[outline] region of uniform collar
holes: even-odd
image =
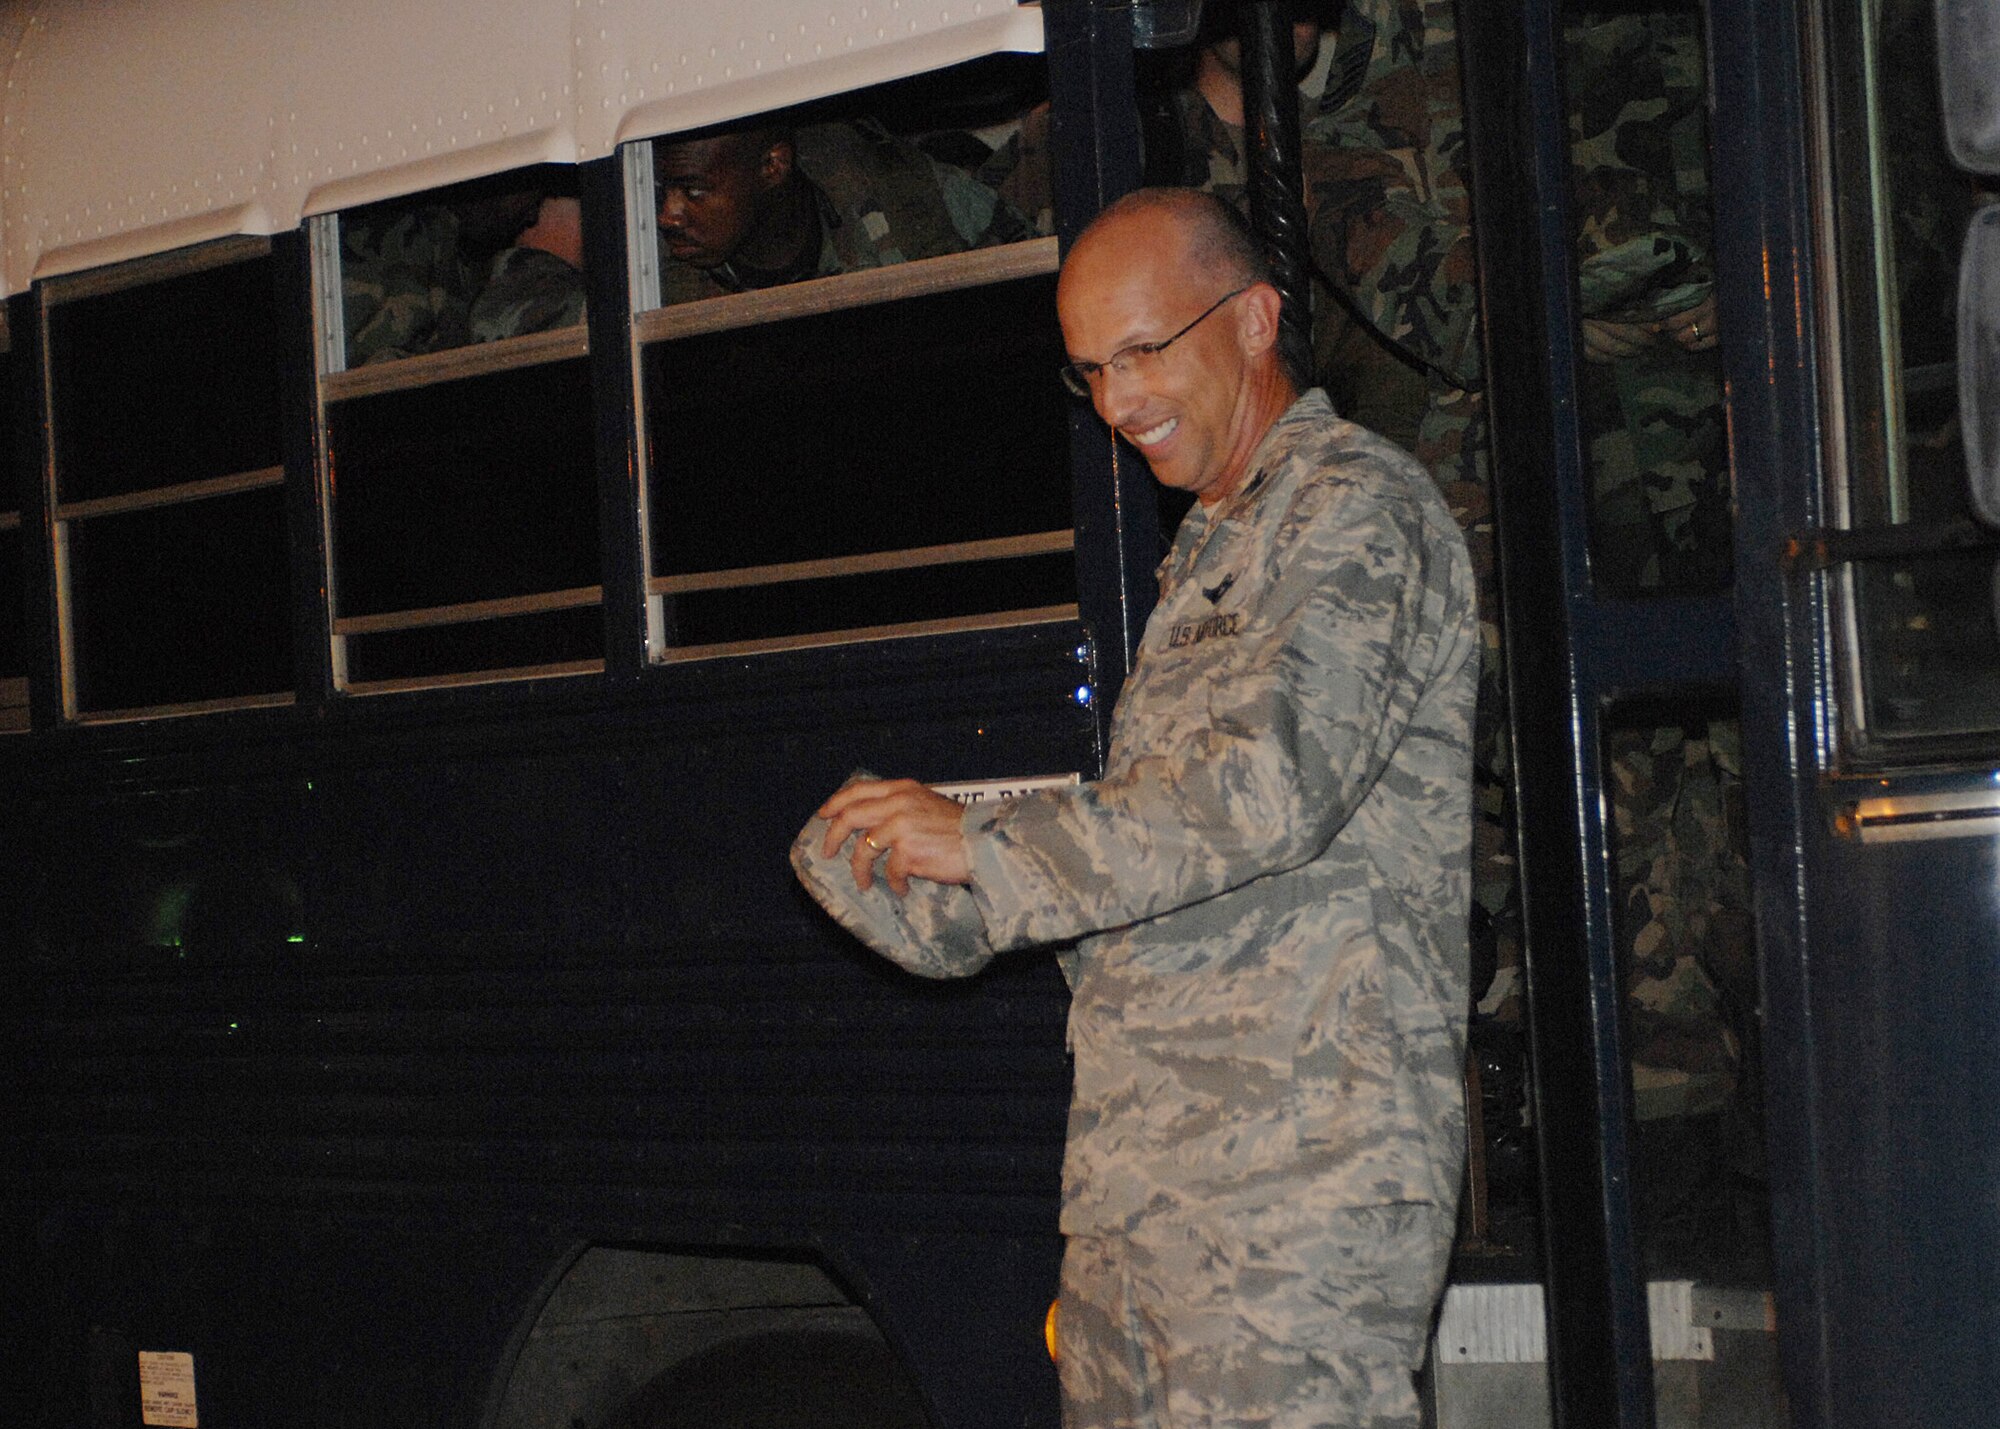
[[[1322,389],[1315,387],[1302,394],[1267,430],[1248,463],[1251,474],[1237,490],[1211,508],[1202,508],[1205,520],[1212,523],[1243,520],[1252,512],[1270,486],[1274,475],[1285,465],[1307,431],[1334,414],[1330,401]]]

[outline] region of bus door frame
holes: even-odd
[[[1466,0],[1459,8],[1467,139],[1477,231],[1504,628],[1522,887],[1531,1081],[1539,1160],[1551,1402],[1557,1429],[1651,1429],[1655,1409],[1646,1283],[1636,1244],[1632,1180],[1634,1119],[1615,942],[1608,792],[1602,758],[1603,716],[1614,701],[1641,696],[1735,689],[1739,681],[1735,610],[1731,595],[1616,598],[1592,586],[1586,468],[1576,396],[1580,345],[1560,27],[1554,0]],[[1762,304],[1736,280],[1720,293],[1726,358],[1763,353]],[[1723,113],[1760,112],[1747,75],[1737,68],[1711,98]],[[1714,176],[1718,212],[1743,202],[1739,174]],[[1709,0],[1738,30],[1753,25],[1749,5]],[[1717,265],[1742,263],[1740,242]]]

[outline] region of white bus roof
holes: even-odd
[[[305,217],[539,162],[583,162],[610,154],[620,142],[720,123],[1002,51],[1041,49],[1040,10],[1003,0],[337,0],[0,0],[0,44],[8,65],[0,105],[0,291],[13,294],[38,279],[224,236],[288,231]]]

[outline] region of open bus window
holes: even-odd
[[[56,574],[66,716],[79,719],[188,712],[235,705],[289,702],[293,687],[277,369],[275,273],[264,239],[227,241],[49,282],[42,289],[48,348],[47,418],[52,439]]]
[[[627,151],[634,245],[658,264],[641,272],[634,331],[641,385],[652,655],[664,660],[1076,616],[1065,397],[1054,375],[1065,357],[1054,319],[1055,246],[973,176],[996,133],[957,124],[924,97],[931,78],[732,128],[656,141]],[[957,117],[1024,112],[1037,96],[997,81],[972,87],[982,103]]]
[[[1831,70],[1826,110],[1835,176],[1829,211],[1837,247],[1846,420],[1837,433],[1846,450],[1830,501],[1836,521],[1882,548],[1835,568],[1851,752],[1865,762],[1989,751],[2000,726],[2000,538],[1973,517],[1962,439],[1956,307],[1962,245],[1975,209],[2000,197],[1994,181],[1958,170],[1949,154],[1940,105],[1934,7],[1916,0],[1876,6],[1844,5],[1829,9],[1827,44],[1874,62]]]
[[[603,657],[597,481],[576,177],[571,167],[546,165],[315,221],[314,245],[328,333],[321,390],[325,424],[336,681],[348,693],[596,672]]]
[[[1705,90],[1704,11],[1698,0],[1658,0],[1640,7],[1571,2],[1562,6],[1565,84],[1570,116],[1570,180],[1581,326],[1578,408],[1588,485],[1593,567],[1598,583],[1624,594],[1708,592],[1728,585],[1732,561],[1729,478],[1716,302]]]
[[[1037,98],[1022,72],[990,60],[812,106],[658,139],[634,152],[646,170],[634,196],[634,244],[651,246],[653,262],[644,266],[637,307],[670,306],[1005,245],[1036,236],[1034,225],[978,176],[1007,129]]]
[[[393,200],[342,213],[338,219],[339,336],[337,370],[575,326],[584,318],[582,221],[573,166],[542,165],[406,199]]]

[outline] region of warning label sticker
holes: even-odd
[[[188,1353],[140,1351],[138,1357],[142,1420],[145,1426],[174,1426],[178,1429],[198,1429],[193,1355]]]

